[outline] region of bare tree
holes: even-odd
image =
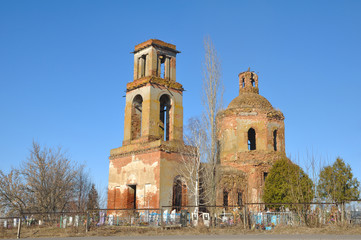
[[[204,150],[204,143],[206,138],[204,128],[203,128],[200,120],[196,118],[190,118],[186,129],[187,133],[184,135],[184,139],[187,146],[181,149],[182,155],[181,162],[182,162],[181,166],[178,170],[180,175],[182,176],[186,183],[188,195],[193,199],[197,212],[200,202],[200,174],[203,170],[201,162],[201,157]]]
[[[92,186],[92,183],[88,173],[85,169],[84,166],[81,166],[77,169],[76,174],[76,179],[75,184],[73,204],[71,206],[71,210],[78,211],[76,212],[86,211],[87,207],[88,199],[88,195],[91,190]]]
[[[202,185],[205,195],[205,202],[214,206],[216,202],[216,192],[217,176],[216,172],[219,155],[219,149],[217,141],[217,131],[216,114],[222,109],[223,99],[223,83],[221,79],[221,65],[215,48],[209,36],[204,39],[205,54],[203,76],[203,89],[202,102],[204,109],[203,121],[206,123],[203,125],[206,133],[205,150],[205,155],[207,164],[205,164],[205,168],[202,175]]]
[[[97,189],[99,197],[99,207],[102,208],[106,208],[107,206],[108,189],[108,187],[107,186],[102,188],[101,189],[98,185],[97,188]]]
[[[8,214],[21,214],[27,210],[29,205],[30,200],[30,196],[26,190],[24,183],[23,185],[22,177],[18,170],[12,169],[9,174],[4,174],[0,169],[0,206],[3,211]]]
[[[24,162],[21,168],[21,172],[27,184],[26,185],[27,190],[34,196],[34,201],[32,205],[32,210],[43,212],[53,212],[66,210],[65,209],[72,198],[75,187],[75,180],[78,172],[75,170],[72,162],[65,155],[61,148],[53,149],[44,147],[42,150],[40,145],[34,142],[28,161]]]
[[[99,198],[98,191],[96,189],[94,184],[92,184],[91,189],[88,194],[88,198],[87,207],[88,211],[90,209],[99,209]]]
[[[87,199],[91,184],[88,176],[86,172],[82,170],[83,166],[79,167],[66,156],[63,150],[59,147],[55,149],[43,147],[42,149],[38,143],[34,142],[28,159],[22,163],[19,169],[14,169],[7,175],[0,171],[0,205],[5,208],[9,214],[22,214],[28,212],[60,212],[66,210],[82,210],[86,208]],[[74,209],[72,206],[78,206]]]

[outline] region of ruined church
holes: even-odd
[[[111,150],[109,160],[108,209],[120,209],[159,208],[163,206],[182,206],[193,205],[193,201],[187,192],[187,184],[182,178],[178,170],[182,161],[182,149],[189,146],[185,146],[183,140],[183,110],[182,99],[184,90],[182,85],[176,81],[176,56],[179,52],[174,45],[153,38],[134,47],[134,80],[126,85],[126,102],[124,118],[124,136],[122,146]],[[230,103],[228,107],[217,115],[220,165],[222,176],[217,188],[217,196],[216,203],[223,206],[240,205],[244,202],[261,202],[264,181],[273,163],[281,157],[285,156],[284,119],[282,112],[274,109],[268,100],[259,94],[257,73],[247,71],[239,74],[239,95]],[[240,176],[244,181],[239,183],[233,182],[227,185],[227,177]]]

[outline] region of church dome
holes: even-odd
[[[273,108],[270,102],[264,97],[256,93],[248,92],[244,92],[240,94],[239,95],[239,96],[232,100],[230,104],[228,105],[227,110],[230,109],[236,109],[249,108],[256,109],[268,112],[269,111],[273,110]]]

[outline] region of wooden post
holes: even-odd
[[[21,229],[21,218],[19,218],[18,226],[17,235],[17,239],[20,239]]]

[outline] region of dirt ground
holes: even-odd
[[[92,227],[88,233],[85,232],[85,227],[70,227],[63,229],[56,227],[48,227],[40,226],[42,227],[35,226],[37,227],[23,227],[21,231],[21,238],[41,238],[64,237],[74,237],[97,236],[143,236],[190,235],[226,235],[243,234],[250,235],[266,233],[269,234],[286,234],[290,235],[303,234],[324,234],[347,235],[361,235],[361,226],[329,226],[320,228],[298,227],[283,227],[279,226],[270,231],[260,230],[244,230],[238,227],[217,228],[213,228],[197,227],[199,228],[188,227],[180,229],[176,229],[166,230],[161,228],[149,227],[126,227],[114,226]],[[12,238],[16,238],[17,233],[16,229],[0,229],[0,238],[5,239]]]

